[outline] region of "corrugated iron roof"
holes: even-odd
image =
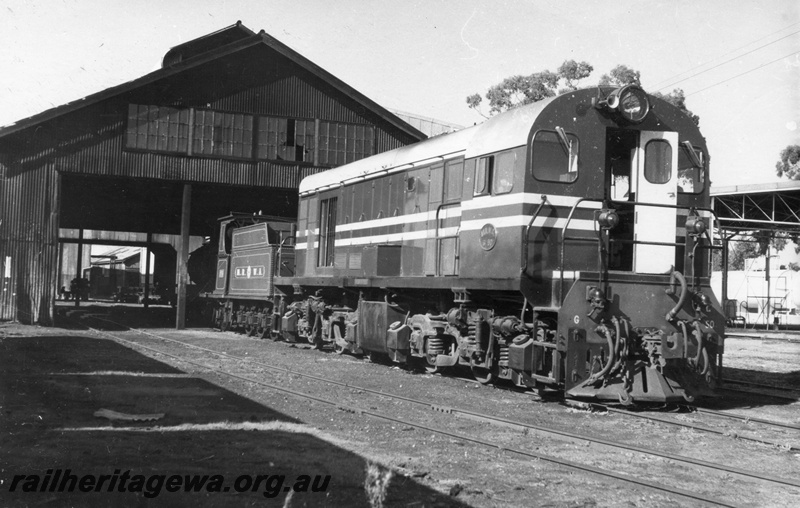
[[[187,59],[212,50],[218,47],[257,35],[253,31],[242,25],[241,21],[237,21],[236,24],[181,44],[170,49],[165,55],[162,62],[162,67],[168,67]]]
[[[214,35],[228,31],[230,27],[204,37],[224,45],[201,52],[206,47],[199,42],[202,38],[187,43],[190,49],[188,58],[184,56],[173,64],[126,83],[109,88],[83,98],[45,111],[4,127],[0,127],[0,139],[89,106],[134,90],[157,81],[195,68],[253,46],[262,45],[289,59],[300,67],[317,76],[339,91],[403,132],[418,139],[426,139],[426,135],[341,80],[266,33],[262,30],[257,34],[243,36],[215,38]],[[238,32],[253,32],[239,23],[235,26]],[[184,45],[170,49],[172,51]],[[225,43],[229,38],[233,41]]]

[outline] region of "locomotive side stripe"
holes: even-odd
[[[383,227],[415,223],[420,223],[437,219],[437,212],[435,211],[421,212],[405,215],[401,215],[345,224],[337,224],[336,231],[346,232],[379,227]],[[441,209],[438,218],[443,219],[453,218],[461,216],[461,207],[450,207]],[[313,232],[318,235],[318,229]]]
[[[462,211],[481,210],[489,208],[493,209],[506,206],[528,204],[539,204],[541,200],[541,194],[529,193],[517,193],[498,196],[485,196],[462,202],[457,206],[447,206],[438,210],[438,219],[448,219],[462,216]],[[433,221],[437,219],[437,210],[428,211],[369,220],[336,225],[336,232],[351,232],[366,229]],[[547,195],[547,203],[553,206],[566,207],[572,207],[580,198],[567,196],[553,195]],[[602,203],[590,202],[581,202],[578,209],[600,209]],[[320,229],[314,228],[313,234],[318,235]],[[308,236],[308,229],[305,236]]]
[[[463,221],[461,225],[462,230],[467,231],[471,231],[480,230],[485,224],[490,223],[497,228],[520,227],[527,227],[532,217],[531,215],[518,215],[512,216],[493,218],[488,218]],[[540,228],[562,229],[567,223],[567,218],[549,217],[540,217],[535,218],[533,227]],[[594,231],[596,222],[592,220],[578,219],[573,218],[569,223],[569,230],[590,231]]]
[[[498,217],[494,218],[463,221],[460,226],[404,232],[391,234],[380,234],[344,239],[338,237],[335,241],[335,247],[356,245],[379,244],[433,238],[437,238],[437,231],[439,238],[458,235],[460,231],[479,231],[486,223],[490,222],[497,228],[527,227],[531,219],[532,215],[516,215],[514,216]],[[567,221],[567,218],[537,217],[533,226],[539,228],[563,228]],[[568,229],[572,231],[594,231],[595,222],[591,220],[573,218]],[[308,248],[308,242],[299,242],[294,248],[300,250]],[[315,246],[319,243],[314,241]]]
[[[483,196],[474,198],[471,200],[462,202],[462,206],[464,210],[472,210],[490,208],[511,205],[537,204],[541,203],[542,193],[517,193],[497,196]],[[546,195],[546,203],[553,206],[566,207],[573,207],[581,198],[572,196],[554,195]],[[602,203],[593,201],[582,201],[577,208],[602,209]]]
[[[532,215],[518,214],[474,219],[469,216],[478,211],[525,204],[534,205],[541,203],[541,194],[531,193],[517,193],[498,196],[483,196],[439,209],[435,210],[344,224],[337,224],[335,233],[351,233],[352,238],[336,238],[335,246],[376,244],[433,238],[437,238],[437,228],[424,227],[437,221],[440,226],[447,226],[438,228],[439,237],[452,236],[457,235],[459,231],[478,231],[487,223],[493,224],[496,228],[527,227]],[[579,197],[556,195],[546,195],[546,204],[565,211],[579,202]],[[541,216],[536,218],[532,227],[562,229],[566,223],[566,217],[545,217]],[[594,231],[596,227],[595,220],[573,217],[567,230]],[[586,201],[578,203],[577,210],[597,210],[602,208],[602,204],[594,201]],[[376,234],[375,229],[392,227],[403,226],[411,230],[392,233],[386,231]],[[298,241],[296,249],[308,249],[308,242]],[[685,231],[680,225],[676,225],[678,238],[685,236]],[[467,214],[467,219],[462,219],[460,226],[454,225],[454,219],[462,217]],[[678,208],[678,216],[684,216],[688,212]],[[711,216],[710,212],[700,211],[700,215],[704,217]],[[319,227],[312,230],[315,236],[319,234]]]

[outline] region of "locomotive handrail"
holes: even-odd
[[[566,235],[566,231],[570,223],[579,204],[585,201],[601,202],[599,203],[609,202],[601,199],[587,198],[580,198],[573,206],[562,228],[561,233],[559,263],[559,296],[560,304],[563,305],[564,297],[564,270],[565,240],[574,239]],[[698,207],[691,205],[667,204],[641,202],[637,201],[609,201],[612,203],[624,203],[630,205],[649,206],[653,207],[679,209],[687,209],[691,212],[700,210],[709,212],[716,218],[716,214],[713,209],[702,207]],[[654,242],[637,240],[615,239],[610,239],[610,242],[617,243],[627,243],[643,245],[684,246],[687,243],[667,242]],[[714,249],[721,248],[714,245],[707,229],[704,234],[709,241],[709,246],[704,248]],[[580,237],[579,240],[595,240],[600,241],[600,239],[591,239],[587,237]],[[524,249],[527,253],[527,240]]]
[[[564,261],[566,233],[567,228],[572,219],[575,212],[579,204],[585,201],[591,201],[603,203],[602,199],[583,198],[578,199],[574,204],[562,228],[560,243],[559,268],[559,302],[561,306],[563,306],[564,298]],[[591,239],[592,240],[600,241],[600,238]],[[586,238],[587,242],[590,239]]]
[[[534,213],[529,222],[526,228],[525,236],[525,240],[523,243],[523,249],[521,265],[521,273],[525,273],[527,271],[528,259],[528,254],[529,234],[535,220],[538,216],[540,212],[545,204],[547,200],[547,196],[543,194],[541,196],[541,201],[537,209]]]

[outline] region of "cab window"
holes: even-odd
[[[538,180],[568,183],[574,182],[578,176],[578,162],[579,146],[577,136],[562,131],[540,130],[535,134],[532,144],[532,168],[533,176]]]
[[[475,175],[474,196],[491,194],[491,186],[494,158],[493,156],[479,158],[476,164]]]
[[[669,182],[672,177],[672,147],[668,141],[659,139],[648,141],[645,150],[644,175],[648,182],[655,184],[663,184]]]
[[[493,188],[495,194],[502,194],[510,192],[513,188],[514,172],[516,161],[516,153],[512,152],[506,152],[495,155],[495,162]]]
[[[703,191],[705,182],[704,169],[704,159],[702,149],[691,148],[695,155],[694,159],[689,152],[690,148],[682,144],[678,154],[678,191],[684,193],[692,193],[696,194]]]

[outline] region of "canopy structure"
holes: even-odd
[[[800,180],[774,183],[712,188],[711,194],[720,229],[727,234],[743,231],[777,231],[800,232]]]
[[[729,241],[737,236],[748,237],[757,232],[769,232],[772,236],[779,232],[800,234],[800,180],[773,183],[712,188],[711,193],[719,235],[723,242],[722,249],[723,256],[722,289],[723,300],[727,300],[728,292],[728,251]],[[770,271],[770,264],[767,259],[765,266],[764,280],[766,287],[765,293],[759,296],[761,315],[768,317],[777,309],[773,295]],[[732,314],[726,301],[722,301],[727,314]],[[737,313],[734,305],[733,313]]]

